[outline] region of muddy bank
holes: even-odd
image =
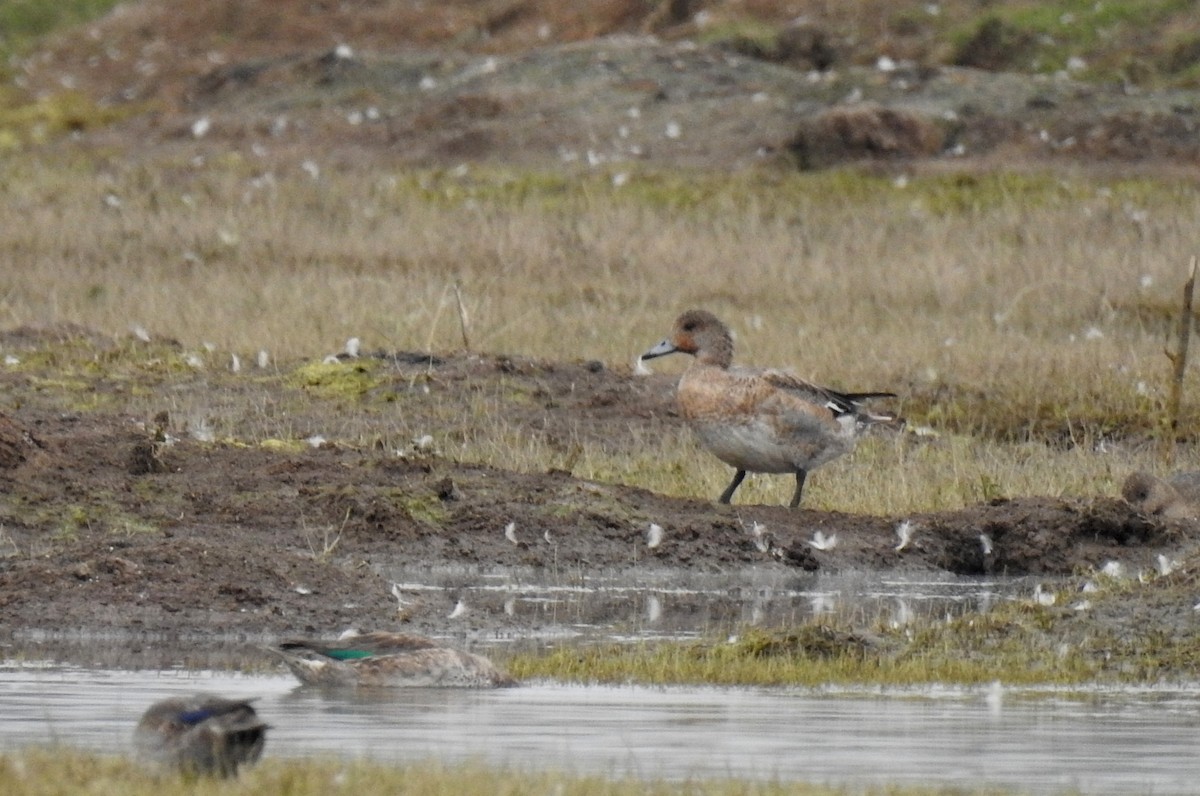
[[[581,480],[564,471],[518,472],[459,462],[430,453],[355,448],[329,442],[289,447],[178,439],[164,443],[162,430],[111,412],[65,412],[39,407],[32,395],[28,405],[0,415],[0,515],[5,553],[0,560],[0,623],[9,638],[80,631],[130,639],[170,639],[172,645],[202,647],[217,640],[335,632],[350,626],[444,631],[458,595],[453,588],[427,594],[392,594],[395,572],[455,572],[465,586],[502,570],[558,582],[617,572],[632,578],[747,571],[789,573],[800,583],[824,573],[859,570],[1052,577],[1092,571],[1119,560],[1128,572],[1154,571],[1158,556],[1180,557],[1196,539],[1192,524],[1152,521],[1116,498],[1070,499],[1026,497],[911,517],[878,517],[773,506],[721,506],[706,500],[673,498],[622,485]],[[576,407],[592,402],[603,413],[622,412],[628,420],[654,415],[662,406],[662,386],[581,364],[559,369],[573,380]],[[454,624],[467,633],[519,634],[531,620],[495,607],[478,607]],[[652,522],[663,529],[661,542],[650,548],[646,534]],[[579,426],[605,433],[600,416]],[[904,522],[912,533],[903,545],[896,529]],[[554,380],[541,368],[535,376],[544,387]],[[8,375],[10,389],[20,390],[21,376]],[[597,398],[622,393],[625,404]],[[505,366],[506,379],[522,370]],[[483,372],[500,372],[491,361]]]

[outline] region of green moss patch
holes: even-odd
[[[321,398],[341,400],[358,400],[383,383],[384,379],[380,372],[380,364],[371,360],[351,360],[353,361],[316,362],[298,367],[291,375],[290,381],[310,394]]]

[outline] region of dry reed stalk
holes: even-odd
[[[457,279],[454,284],[454,289],[458,310],[464,350],[470,352],[471,348],[469,337],[469,320],[463,299],[460,282]]]
[[[1184,286],[1176,349],[1173,353],[1169,347],[1164,348],[1164,353],[1173,365],[1173,373],[1170,383],[1165,418],[1165,428],[1161,438],[1161,456],[1164,466],[1171,467],[1174,462],[1175,443],[1179,419],[1193,318],[1192,312],[1194,291],[1197,268],[1197,256],[1192,256],[1190,266],[1190,275]]]

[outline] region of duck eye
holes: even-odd
[[[682,328],[684,332],[689,332],[693,331],[696,327],[696,323],[691,321],[685,323]]]

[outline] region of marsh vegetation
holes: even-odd
[[[567,361],[597,361],[621,371],[664,333],[678,309],[702,305],[729,320],[741,362],[792,368],[804,378],[848,389],[892,389],[911,428],[932,431],[938,441],[921,447],[870,440],[849,465],[829,467],[812,485],[815,504],[877,514],[932,510],[1013,494],[1115,494],[1128,469],[1152,467],[1170,365],[1162,353],[1190,252],[1189,224],[1200,204],[1196,187],[1182,182],[991,174],[906,178],[860,174],[635,175],[617,188],[606,174],[574,178],[489,171],[393,173],[347,169],[314,179],[303,173],[264,173],[235,157],[229,162],[94,167],[32,160],[7,175],[4,256],[13,265],[3,308],[8,325],[74,323],[122,337],[136,331],[178,340],[216,369],[254,361],[261,350],[282,361],[340,351],[347,338],[360,337],[365,350],[435,352],[465,348]],[[695,457],[689,436],[673,435],[632,446],[582,444],[574,473],[680,495],[710,495],[727,477],[719,463]],[[522,396],[482,396],[472,415],[420,430],[454,456],[532,471],[560,465],[556,454],[504,421],[499,404]],[[213,420],[218,434],[258,441],[287,431],[231,421],[216,394],[210,406],[175,407]],[[344,372],[307,370],[313,392],[348,389],[371,401],[370,364]],[[748,500],[780,503],[778,478],[749,483]],[[1187,403],[1180,442],[1189,442],[1197,411]],[[346,441],[362,445],[368,433],[361,428]]]

